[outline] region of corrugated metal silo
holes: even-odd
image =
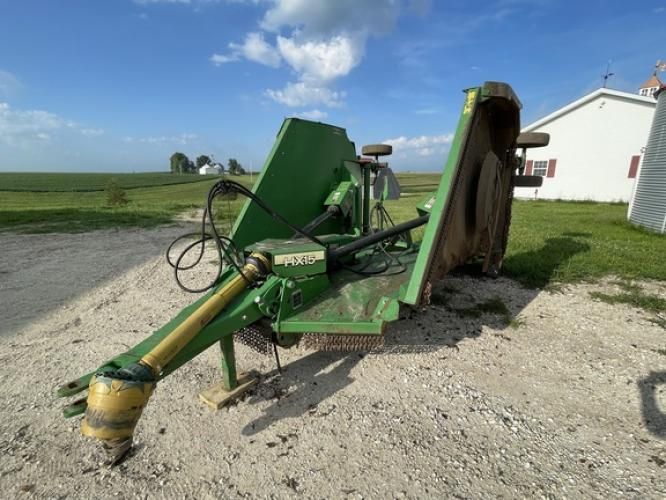
[[[637,182],[632,203],[630,207],[629,219],[633,223],[662,233],[666,232],[666,86],[662,86],[655,95],[658,101],[641,168]]]

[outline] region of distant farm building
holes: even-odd
[[[526,174],[544,176],[543,184],[539,189],[521,188],[516,190],[516,196],[526,198],[605,201],[630,201],[635,184],[635,180],[646,145],[657,101],[647,91],[634,94],[601,88],[524,127],[523,132],[545,132],[550,134],[550,143],[546,147],[528,150]]]
[[[200,168],[199,169],[199,174],[202,175],[220,175],[223,173],[223,169],[219,166],[217,164],[211,165],[212,164],[207,164]]]

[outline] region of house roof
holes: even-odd
[[[575,101],[570,103],[548,115],[528,125],[521,130],[524,132],[528,132],[540,127],[592,101],[601,96],[611,96],[621,98],[631,102],[646,104],[650,104],[656,107],[656,100],[652,97],[641,96],[637,94],[629,93],[606,88],[601,88],[582,97]]]
[[[661,83],[654,73],[652,76],[639,87],[639,89],[647,88],[660,87]]]

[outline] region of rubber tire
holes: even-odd
[[[516,140],[516,149],[529,148],[535,148],[547,146],[549,144],[550,136],[548,133],[532,132],[525,132],[520,134]]]
[[[513,175],[513,181],[514,187],[526,187],[537,188],[542,186],[543,182],[543,176],[525,175]]]
[[[369,156],[386,156],[392,154],[392,146],[384,144],[371,144],[369,145],[364,145],[362,148],[362,154]]]

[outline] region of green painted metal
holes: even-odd
[[[234,301],[219,315],[201,330],[197,336],[165,366],[158,379],[163,378],[213,344],[226,335],[232,335],[235,331],[256,321],[263,316],[255,300],[266,289],[270,288],[278,277],[274,277],[265,283],[263,287],[247,291]],[[235,271],[230,269],[224,273],[219,285],[190,305],[186,307],[174,318],[141,342],[129,350],[103,363],[100,367],[77,379],[61,386],[57,391],[58,397],[69,397],[87,389],[91,378],[98,372],[123,368],[138,361],[194,312],[210,295],[223,286],[235,275]]]
[[[363,187],[362,210],[362,234],[369,234],[370,230],[370,215],[371,181],[371,170],[367,164],[362,167],[363,179]]]
[[[302,227],[322,213],[325,200],[340,182],[353,180],[349,170],[344,167],[344,162],[357,160],[354,144],[347,138],[346,131],[342,128],[290,117],[283,123],[274,146],[253,189],[254,193],[272,208],[296,226]],[[249,200],[244,206],[234,225],[232,237],[238,248],[244,248],[255,242],[270,238],[290,239],[293,232],[285,226],[277,222]],[[316,234],[347,233],[349,229],[343,220],[330,220],[316,229]]]
[[[401,287],[408,282],[417,254],[414,252],[403,256],[401,260],[407,269],[402,274],[361,276],[348,270],[342,270],[330,275],[331,286],[318,294],[314,300],[306,307],[274,325],[275,331],[286,332],[352,334],[378,334],[384,331],[388,322],[397,320],[399,311],[398,299]]]
[[[356,187],[352,181],[343,181],[336,188],[327,198],[324,203],[325,206],[335,206],[339,207],[342,214],[345,217],[352,213],[354,206],[354,200],[356,189]]]
[[[314,276],[296,279],[284,279],[278,308],[278,312],[275,316],[275,321],[273,324],[274,331],[284,333],[280,325],[285,320],[297,313],[306,308],[326,290],[332,285],[327,274],[322,274]]]
[[[436,200],[437,192],[432,192],[425,197],[422,201],[418,203],[416,207],[417,211],[420,216],[431,213]]]
[[[452,193],[474,124],[475,114],[483,103],[499,98],[519,104],[509,86],[487,82],[483,87],[468,88],[454,138],[438,189],[416,207],[420,214],[431,213],[420,246],[412,246],[411,240],[398,246],[403,272],[396,273],[398,266],[384,274],[362,275],[349,269],[353,265],[367,272],[381,270],[382,261],[374,250],[367,250],[348,256],[336,267],[326,261],[326,248],[304,239],[292,239],[294,231],[279,223],[252,202],[245,203],[232,231],[232,237],[237,247],[247,252],[260,251],[271,258],[273,272],[254,288],[245,290],[195,336],[164,368],[158,379],[163,378],[218,341],[222,355],[221,367],[224,385],[229,391],[238,386],[233,338],[235,332],[262,319],[269,320],[282,345],[288,346],[303,333],[378,335],[383,334],[388,323],[399,319],[400,303],[418,305],[422,299],[447,212],[451,210]],[[317,228],[316,235],[327,245],[342,245],[361,237],[368,220],[364,215],[369,201],[367,177],[356,159],[355,147],[342,128],[298,119],[287,119],[282,125],[273,148],[253,190],[265,203],[296,226],[302,227],[323,213],[327,206],[338,204],[344,216],[331,219]],[[138,361],[195,311],[211,294],[231,280],[237,271],[229,268],[222,276],[216,288],[184,309],[174,318],[136,346],[104,363],[96,370],[58,388],[59,397],[72,396],[86,389],[92,376],[97,372],[121,368]],[[78,400],[65,408],[66,417],[85,411],[85,400]],[[509,147],[504,136],[500,143],[505,152]]]
[[[223,387],[228,391],[235,389],[238,385],[238,382],[236,368],[235,353],[233,337],[231,335],[227,335],[219,341],[221,353],[221,366]]]
[[[481,95],[480,88],[476,87],[467,90],[462,112],[457,125],[455,134],[439,186],[431,210],[431,216],[426,226],[420,249],[409,284],[400,300],[407,304],[416,305],[420,303],[423,289],[427,278],[427,274],[434,251],[435,239],[441,229],[444,213],[444,209],[449,200],[449,195],[454,179],[455,170],[463,151],[462,146],[469,130],[470,119],[474,112]]]

